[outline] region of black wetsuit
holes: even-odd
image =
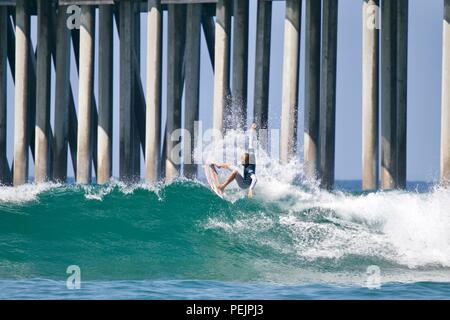
[[[250,156],[251,163],[249,164],[243,165],[243,171],[242,171],[237,175],[236,180],[236,181],[240,188],[245,189],[249,188],[252,184],[253,180],[252,177],[255,178],[256,176],[256,168],[255,159],[254,155],[253,150],[248,150],[251,151]]]

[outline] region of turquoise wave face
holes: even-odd
[[[79,265],[83,280],[139,280],[192,279],[247,282],[258,281],[278,283],[307,282],[360,282],[365,280],[367,267],[371,265],[379,266],[385,278],[394,281],[449,280],[450,253],[449,244],[448,214],[442,207],[450,198],[449,191],[443,190],[425,194],[395,193],[361,195],[338,193],[332,194],[321,191],[302,191],[299,186],[279,197],[262,186],[254,199],[247,199],[237,191],[232,191],[227,200],[220,199],[201,183],[181,181],[167,186],[151,187],[143,185],[129,186],[118,184],[88,187],[65,185],[35,185],[0,190],[0,279],[39,278],[63,280],[67,278],[66,269],[69,265]],[[422,223],[421,216],[429,211],[427,224]],[[442,229],[435,229],[439,223]]]

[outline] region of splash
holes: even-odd
[[[61,186],[61,184],[53,183],[44,183],[40,184],[27,184],[16,187],[6,186],[0,186],[0,205],[10,203],[17,204],[21,204],[35,200],[39,194],[52,189],[57,188]]]

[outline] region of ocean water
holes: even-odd
[[[180,180],[169,185],[123,184],[116,181],[107,186],[79,186],[71,184],[32,184],[19,187],[0,187],[0,299],[450,299],[450,190],[423,183],[410,183],[408,191],[359,193],[360,181],[340,181],[336,192],[323,191],[297,177],[271,180],[262,171],[254,199],[247,199],[243,193],[232,187],[224,200],[218,198],[200,181]],[[80,271],[80,289],[68,289],[68,266],[78,266]],[[271,177],[278,176],[271,168]]]
[[[129,184],[113,181],[107,186],[66,184],[30,184],[18,187],[0,187],[0,299],[318,299],[450,299],[450,190],[428,183],[410,182],[407,191],[360,192],[361,181],[338,181],[334,192],[320,190],[317,181],[306,180],[299,160],[281,166],[276,156],[256,148],[258,182],[253,199],[249,199],[233,184],[227,189],[225,199],[218,198],[204,182],[201,174],[196,181],[181,179],[167,185]],[[243,150],[244,135],[239,132],[229,132],[223,140],[205,145],[203,149],[194,151],[195,159],[204,163],[223,160],[236,162]],[[224,179],[226,172],[221,172],[220,179]]]

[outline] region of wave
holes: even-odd
[[[283,166],[273,155],[257,148],[258,183],[254,199],[249,199],[233,185],[223,200],[214,195],[203,182],[180,179],[169,185],[127,184],[114,180],[108,185],[40,184],[17,187],[0,187],[0,279],[19,278],[48,278],[65,279],[67,265],[77,265],[81,268],[84,279],[98,280],[133,279],[158,280],[197,279],[227,281],[245,281],[296,282],[300,281],[353,282],[365,281],[367,267],[375,265],[380,268],[384,278],[394,281],[450,281],[450,189],[436,187],[424,192],[395,191],[371,193],[330,192],[319,189],[317,181],[307,181],[301,165],[297,160]],[[220,157],[227,156],[226,162],[237,162],[242,151],[238,142],[244,140],[241,132],[231,132],[223,141],[205,146],[204,151],[195,153],[205,162],[224,161]],[[226,172],[221,172],[222,180]]]
[[[291,183],[274,186],[273,181],[261,180],[254,199],[247,199],[236,188],[229,191],[226,200],[219,199],[201,182],[181,180],[169,185],[126,184],[114,182],[106,186],[83,186],[54,184],[28,185],[17,188],[0,187],[0,278],[64,278],[67,265],[79,265],[86,279],[189,279],[290,282],[305,280],[338,281],[343,278],[361,282],[369,265],[379,265],[385,277],[393,279],[436,279],[448,281],[450,277],[450,190],[439,188],[423,193],[394,191],[366,194],[332,193]]]

